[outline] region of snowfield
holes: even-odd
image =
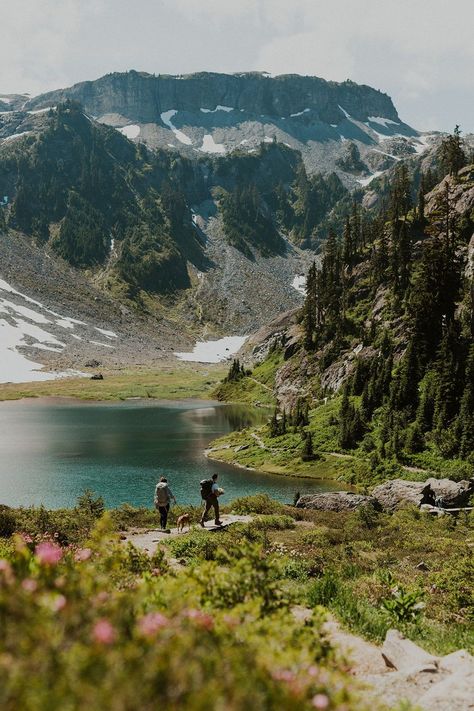
[[[383,174],[384,171],[377,171],[370,176],[369,177],[357,180],[357,181],[360,185],[364,187],[368,186],[371,182]]]
[[[234,110],[234,108],[232,107],[225,106],[221,105],[217,105],[215,109],[200,108],[201,113],[214,113],[218,111],[230,112]]]
[[[298,275],[294,277],[294,278],[291,285],[294,289],[300,293],[305,296],[306,294],[306,277],[303,275]]]
[[[376,123],[386,128],[390,125],[400,125],[399,123],[389,119],[382,117],[373,116],[369,116],[368,119],[369,122]]]
[[[218,363],[228,359],[238,352],[249,336],[230,336],[217,340],[197,342],[192,352],[189,353],[177,352],[175,354],[177,358],[183,361],[206,363]]]
[[[130,140],[137,138],[139,136],[140,132],[140,126],[133,124],[117,129]]]
[[[310,110],[309,108],[305,108],[304,110],[294,113],[290,114],[290,117],[293,118],[300,116],[306,113],[310,112]]]
[[[178,113],[177,110],[168,110],[170,111],[163,112],[160,116],[162,121],[174,134],[178,140],[182,143],[186,145],[192,145],[192,140],[183,132],[179,130],[175,127],[171,121],[172,118]]]
[[[49,372],[43,369],[43,365],[33,360],[25,354],[24,349],[33,349],[61,354],[68,344],[56,335],[59,328],[64,331],[65,341],[72,337],[80,342],[83,338],[72,332],[78,327],[91,329],[90,325],[80,320],[62,315],[46,307],[42,303],[27,296],[14,288],[4,280],[0,279],[0,382],[22,382],[41,381],[70,376],[88,376],[76,370],[67,370],[63,372]],[[95,327],[92,328],[110,341],[119,337],[115,332]],[[88,342],[106,348],[115,348],[112,344],[93,341],[87,335],[83,336]]]
[[[205,134],[203,140],[202,146],[198,150],[203,152],[210,153],[218,153],[223,154],[227,151],[223,144],[219,144],[215,142],[213,136],[210,134]]]

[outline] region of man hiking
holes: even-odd
[[[168,485],[166,477],[161,477],[155,488],[154,504],[156,509],[160,512],[160,527],[163,531],[167,530],[167,520],[171,501],[172,499],[176,505],[176,499]]]
[[[207,516],[212,507],[214,508],[215,518],[215,525],[223,525],[219,518],[219,506],[218,497],[221,492],[217,484],[218,474],[213,474],[211,479],[200,481],[201,491],[201,497],[205,503],[205,508],[204,508],[200,523],[202,527],[205,527],[205,523]]]

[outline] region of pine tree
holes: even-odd
[[[314,453],[312,436],[310,432],[307,432],[304,439],[301,458],[305,462],[314,460],[316,457],[315,453]]]
[[[452,134],[443,140],[441,148],[441,162],[444,172],[454,176],[458,174],[461,169],[465,166],[467,161],[459,126],[457,124]]]

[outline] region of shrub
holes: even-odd
[[[0,506],[0,537],[7,538],[13,534],[16,529],[17,522],[16,521],[16,516],[12,510],[5,506]]]
[[[295,521],[291,516],[285,515],[269,514],[271,515],[259,515],[252,521],[250,525],[258,530],[280,530],[291,529],[295,527]]]
[[[391,597],[382,600],[382,607],[396,623],[415,622],[426,605],[421,600],[421,594],[417,591],[407,591],[401,586],[396,586],[391,592]]]
[[[232,511],[238,514],[244,515],[253,514],[277,514],[283,511],[284,509],[283,505],[278,502],[273,500],[266,494],[258,494],[250,496],[235,499],[232,504]]]
[[[120,544],[110,534],[112,523],[107,516],[95,527],[86,548],[62,548],[50,542],[40,557],[18,538],[0,565],[0,619],[3,627],[0,639],[0,707],[6,711],[73,708],[82,711],[94,708],[116,711],[140,707],[141,711],[152,711],[156,708],[198,710],[205,708],[222,708],[239,711],[253,707],[270,711],[312,710],[316,696],[328,709],[358,711],[364,707],[354,694],[355,682],[338,669],[336,657],[320,629],[321,617],[318,613],[303,626],[294,619],[278,581],[278,564],[257,546],[238,547],[219,564],[211,561],[177,573],[151,569],[142,554]]]

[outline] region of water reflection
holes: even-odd
[[[160,475],[165,474],[170,478],[174,492],[181,503],[199,503],[199,481],[217,471],[221,476],[227,499],[263,490],[281,500],[291,500],[296,488],[306,491],[328,489],[322,483],[294,481],[287,478],[255,473],[207,460],[203,453],[211,440],[233,430],[263,423],[268,419],[269,411],[244,406],[207,403],[154,403],[138,401],[115,404],[89,404],[44,402],[0,403],[0,503],[15,505],[43,504],[50,507],[71,506],[86,486],[102,495],[110,508],[126,502],[136,505],[151,505],[153,486]]]

